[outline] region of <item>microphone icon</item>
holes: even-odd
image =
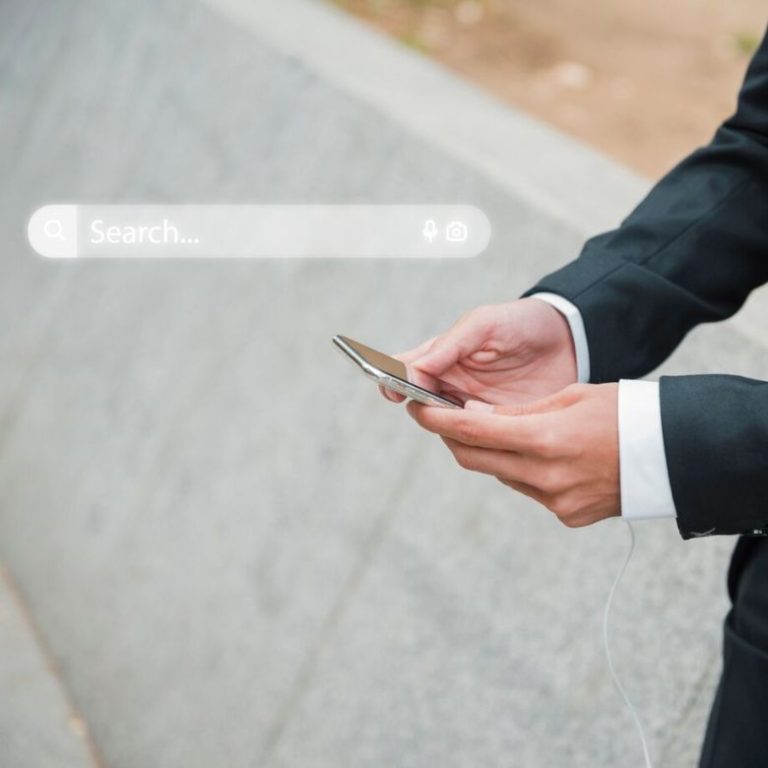
[[[432,244],[436,238],[438,234],[438,228],[436,222],[433,220],[428,220],[425,224],[422,232],[425,239],[428,243]]]

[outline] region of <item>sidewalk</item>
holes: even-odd
[[[0,708],[0,754],[3,765],[42,768],[93,768],[98,764],[91,754],[83,721],[73,709],[56,671],[51,668],[20,601],[20,596],[14,592],[7,573],[0,568]]]
[[[605,668],[600,635],[601,609],[627,543],[621,522],[572,532],[541,509],[484,478],[459,472],[443,449],[353,375],[331,348],[330,336],[341,331],[395,351],[434,333],[472,305],[516,297],[542,273],[573,257],[587,234],[615,222],[645,187],[635,177],[316,2],[255,3],[157,1],[33,0],[6,8],[0,30],[0,145],[0,241],[4,243],[0,298],[0,557],[19,586],[41,645],[23,625],[0,633],[0,681],[30,667],[43,693],[27,698],[17,687],[0,701],[0,733],[14,736],[0,751],[3,768],[34,768],[19,749],[45,731],[54,765],[89,765],[81,743],[67,731],[71,711],[82,717],[105,764],[122,768],[470,766],[607,766],[640,764],[639,746]],[[44,262],[28,252],[22,222],[39,204],[82,200],[199,202],[472,202],[487,211],[495,232],[488,253],[468,262]],[[638,551],[619,592],[613,620],[617,666],[648,727],[654,753],[665,768],[693,764],[718,667],[728,540],[681,542],[672,523],[638,525]],[[768,351],[734,324],[696,331],[664,369],[671,372],[722,369],[768,377]]]

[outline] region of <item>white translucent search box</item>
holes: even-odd
[[[483,252],[490,241],[491,225],[485,213],[475,206],[463,205],[77,205],[47,205],[34,212],[28,223],[28,240],[36,253],[48,258],[163,258],[184,257],[257,258],[304,258],[311,257],[400,258],[473,257]]]

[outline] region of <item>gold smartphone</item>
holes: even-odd
[[[364,374],[381,386],[399,393],[420,403],[449,408],[462,408],[467,400],[478,398],[462,392],[446,382],[437,380],[439,392],[428,390],[409,381],[405,364],[398,360],[344,336],[336,335],[332,340],[335,346],[357,365]]]

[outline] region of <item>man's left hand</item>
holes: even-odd
[[[617,412],[618,384],[573,384],[546,398],[518,406],[494,406],[472,401],[461,411],[412,403],[408,404],[409,413],[424,429],[440,435],[462,468],[492,475],[506,485],[535,499],[552,511],[567,527],[582,527],[620,513],[618,417]]]

